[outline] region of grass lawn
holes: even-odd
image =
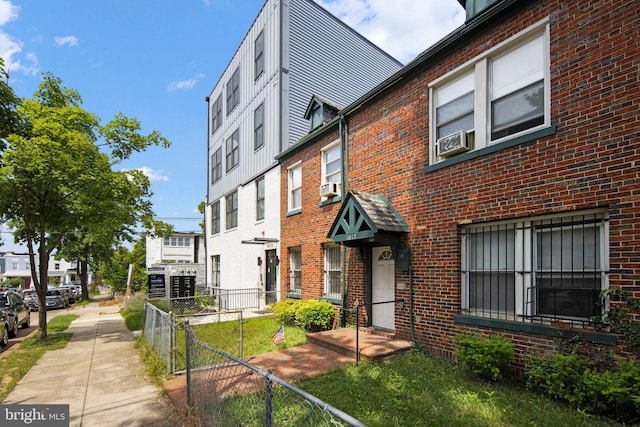
[[[615,421],[591,416],[553,401],[544,396],[529,392],[517,382],[504,381],[496,384],[487,383],[475,377],[450,360],[414,351],[380,363],[361,362],[345,369],[299,382],[295,385],[370,426],[506,426],[576,426],[593,427],[620,426]],[[280,325],[273,317],[245,319],[242,324],[244,357],[306,343],[305,332],[302,328],[285,327],[285,341],[275,348],[271,338]],[[240,332],[239,322],[234,321],[193,326],[194,333],[199,340],[235,356],[239,356]],[[177,339],[179,347],[178,368],[184,370],[184,329],[180,327]]]
[[[356,418],[370,426],[522,426],[596,426],[600,427],[621,425],[611,420],[594,417],[553,401],[544,396],[529,392],[517,383],[507,382],[491,384],[478,379],[450,360],[414,351],[380,363],[361,362],[345,369],[299,382],[295,385]]]
[[[273,317],[244,318],[242,325],[242,354],[243,358],[272,351],[300,345],[306,343],[306,331],[302,328],[290,326],[285,326],[285,340],[275,346],[272,340],[272,336],[282,325]],[[211,346],[237,357],[240,355],[240,323],[237,321],[221,322],[191,326],[197,339]],[[183,327],[179,327],[176,338],[178,350],[176,365],[177,370],[186,370],[185,351],[185,332]]]
[[[4,400],[15,387],[20,380],[39,359],[46,351],[53,350],[65,347],[67,343],[71,338],[73,334],[61,332],[68,328],[72,321],[79,317],[77,314],[55,316],[47,324],[47,338],[44,340],[37,339],[37,332],[25,339],[17,350],[4,354],[0,354],[0,403]]]

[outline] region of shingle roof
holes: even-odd
[[[364,212],[379,230],[390,232],[410,232],[406,224],[384,196],[380,195],[376,195],[360,191],[353,191],[352,189],[351,193]]]

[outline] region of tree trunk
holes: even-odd
[[[44,244],[42,239],[38,247],[39,265],[39,278],[33,278],[36,283],[36,288],[38,296],[39,306],[38,327],[39,331],[38,335],[40,339],[45,339],[47,336],[47,318],[46,295],[48,287],[48,255],[45,244]]]
[[[86,251],[82,260],[78,262],[78,268],[79,266],[78,272],[80,277],[80,281],[82,289],[83,300],[89,300],[88,285],[88,264],[87,259],[88,251]]]

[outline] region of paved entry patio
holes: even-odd
[[[307,334],[307,344],[266,353],[246,358],[246,361],[286,381],[291,382],[308,378],[343,368],[356,362],[356,330],[352,328],[341,328],[333,330]],[[372,333],[368,333],[366,329],[361,329],[358,335],[358,347],[361,361],[368,360],[379,361],[410,350],[412,346],[410,342]],[[164,382],[164,387],[179,412],[187,411],[186,384],[186,375],[178,375],[173,378]]]

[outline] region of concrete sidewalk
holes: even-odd
[[[37,363],[21,380],[2,404],[69,404],[71,426],[97,427],[104,426],[181,426],[185,424],[183,418],[175,410],[169,398],[161,395],[161,389],[152,383],[145,371],[144,366],[134,345],[134,337],[127,328],[117,306],[102,306],[96,300],[85,306],[75,306],[67,313],[80,315],[66,332],[73,332],[73,337],[65,348],[46,352]]]

